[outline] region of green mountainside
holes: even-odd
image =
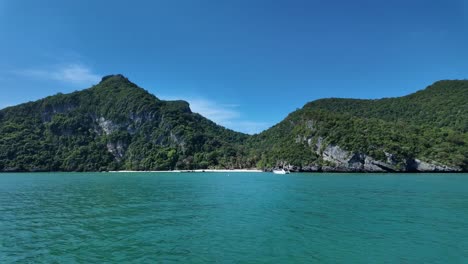
[[[99,84],[88,89],[68,94],[58,94],[38,101],[7,108],[0,111],[0,171],[91,171],[124,169],[133,170],[158,170],[203,168],[208,166],[233,167],[248,163],[240,153],[243,143],[249,136],[222,127],[196,113],[192,113],[187,102],[181,101],[162,101],[137,86],[121,75],[106,76]]]
[[[468,81],[439,81],[423,90],[417,92],[406,96],[395,98],[387,98],[375,100],[343,99],[322,99],[306,104],[305,108],[320,109],[338,113],[347,114],[363,118],[375,118],[390,122],[400,122],[410,123],[426,127],[443,127],[464,133],[468,132]]]
[[[103,78],[100,83],[88,89],[68,94],[59,94],[39,100],[0,110],[0,171],[77,171],[201,169],[212,168],[260,168],[268,170],[277,167],[288,167],[292,170],[303,171],[468,171],[468,81],[441,81],[423,90],[404,97],[375,100],[335,99],[323,99],[308,103],[302,108],[288,115],[284,121],[257,135],[251,136],[226,129],[191,111],[188,103],[184,101],[163,101],[132,83],[122,75],[111,75]]]
[[[343,99],[323,99],[308,103],[303,108],[292,113],[284,120],[275,126],[252,138],[250,144],[256,147],[252,154],[260,157],[259,167],[272,167],[289,164],[302,167],[308,170],[351,171],[451,171],[468,170],[468,81],[440,81],[426,89],[404,97],[373,100]]]

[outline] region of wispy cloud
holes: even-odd
[[[16,71],[16,73],[33,78],[47,79],[52,80],[75,84],[90,84],[99,82],[100,76],[92,71],[90,68],[85,66],[81,64],[68,64],[54,67],[47,69],[28,69],[24,70]]]
[[[197,98],[195,99],[189,99],[190,107],[193,112],[199,113],[215,122],[220,124],[224,124],[234,119],[238,119],[241,115],[240,112],[231,105],[223,104],[219,104],[215,102],[205,99]]]
[[[234,104],[222,104],[205,98],[195,97],[197,98],[186,97],[186,98],[175,96],[160,96],[161,99],[168,100],[184,100],[189,102],[191,110],[196,113],[198,113],[220,125],[231,129],[249,134],[253,134],[258,133],[269,127],[269,124],[262,122],[258,122],[244,119],[241,112],[239,109],[240,105]]]

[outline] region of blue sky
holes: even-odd
[[[163,99],[184,99],[190,102],[193,111],[198,112],[227,127],[249,133],[258,132],[280,121],[289,113],[315,99],[329,97],[373,98],[401,96],[423,88],[439,79],[466,79],[468,74],[468,1],[462,0],[384,0],[354,1],[232,0],[102,1],[88,0],[76,1],[50,0],[46,2],[33,0],[0,0],[0,108],[44,97],[59,92],[69,92],[85,88],[98,82],[103,75],[121,73],[140,86]]]

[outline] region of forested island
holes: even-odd
[[[57,94],[34,102],[30,102],[0,110],[0,171],[6,172],[29,171],[81,171],[234,169],[255,168],[265,170],[284,167],[293,171],[326,172],[468,172],[468,80],[450,80],[437,82],[425,89],[404,97],[370,100],[330,98],[314,101],[291,113],[281,122],[259,134],[249,135],[227,129],[192,111],[186,101],[165,101],[159,99],[119,74],[104,77],[100,83],[90,88],[68,94]]]

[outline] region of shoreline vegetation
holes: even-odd
[[[261,172],[265,172],[266,171],[255,169],[235,169],[231,170],[227,169],[198,169],[194,170],[166,170],[148,171],[144,171],[124,170],[112,171],[108,171],[108,173],[140,173],[138,172],[147,173],[201,173],[215,172],[218,173],[238,173],[253,172],[257,173]]]
[[[270,173],[274,174],[272,169],[262,170],[258,169],[196,169],[194,170],[127,170],[105,171],[38,171],[40,170],[32,171],[0,171],[0,175],[3,174],[12,174],[35,173],[107,173],[111,174],[128,173]],[[291,173],[298,174],[380,174],[384,175],[399,174],[467,174],[468,176],[468,172],[464,171],[398,171],[394,172],[384,171],[377,172],[373,171],[337,171],[290,171]]]
[[[192,112],[188,103],[180,100],[174,101],[161,100],[119,74],[103,77],[100,83],[87,89],[67,94],[58,94],[39,100],[5,108],[0,110],[0,172],[95,172],[99,171],[222,172],[224,167],[226,172],[270,171],[277,168],[283,168],[293,172],[369,173],[374,172],[404,173],[409,172],[468,172],[468,80],[455,80],[439,81],[424,89],[406,96],[371,100],[330,98],[313,101],[291,113],[282,121],[259,134],[248,135],[225,128],[196,113]]]
[[[104,171],[101,173],[165,173],[270,173],[274,174],[272,170],[243,169],[229,170],[225,170],[209,169],[205,170],[201,169],[195,170],[175,170],[169,171],[165,170],[161,171],[134,171],[130,170],[110,171]],[[361,171],[313,171],[291,171],[291,173],[306,174],[361,174],[381,174],[385,175],[398,174],[468,174],[467,172],[461,171],[428,171],[424,172],[414,171],[390,172],[383,172]]]

